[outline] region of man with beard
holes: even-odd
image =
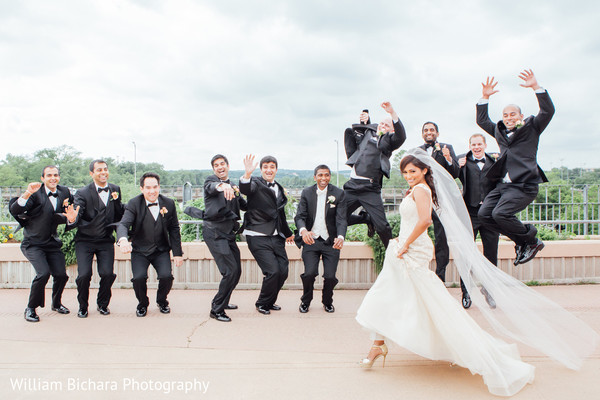
[[[453,178],[458,178],[459,168],[452,145],[445,143],[438,142],[439,132],[438,125],[433,122],[429,121],[424,123],[422,130],[422,136],[425,143],[419,147],[423,149],[442,166],[448,171]],[[436,274],[444,283],[447,265],[449,261],[449,250],[446,235],[443,226],[436,213],[432,210],[432,217],[434,229],[435,243]],[[465,305],[463,300],[463,306]]]

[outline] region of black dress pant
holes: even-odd
[[[21,245],[21,249],[26,258],[30,261],[36,272],[36,275],[32,282],[28,304],[27,308],[45,307],[45,287],[51,275],[53,277],[52,298],[52,307],[58,308],[61,304],[61,299],[64,288],[68,280],[65,265],[65,257],[59,244],[55,245],[41,246],[30,245],[26,246]]]
[[[358,224],[367,223],[371,223],[374,227],[385,247],[387,248],[389,241],[392,237],[392,230],[387,220],[381,194],[381,186],[368,180],[358,179],[352,179],[344,184],[344,189],[346,196],[348,226]],[[365,214],[353,215],[352,213],[361,205],[367,213]]]
[[[515,242],[516,245],[524,245],[528,243],[535,243],[537,231],[533,225],[529,224],[525,225],[516,217],[517,213],[523,210],[536,198],[538,191],[538,184],[510,183],[500,183],[486,197],[478,212],[479,219],[488,229],[505,235]]]
[[[314,244],[310,245],[303,243],[302,254],[305,270],[301,277],[303,285],[303,294],[300,301],[305,304],[310,305],[313,298],[314,283],[318,272],[319,261],[322,257],[324,270],[323,277],[322,303],[328,306],[333,304],[333,290],[337,283],[336,272],[340,256],[340,250],[332,248],[332,244],[328,244],[319,237]]]
[[[246,236],[248,247],[263,273],[264,277],[260,293],[255,305],[257,307],[262,306],[268,308],[272,306],[275,302],[279,292],[288,276],[288,267],[289,261],[285,249],[285,239],[278,235],[273,236]]]
[[[476,207],[466,206],[471,220],[475,240],[479,232],[482,242],[484,256],[493,264],[497,266],[497,260],[499,237],[499,233],[492,231],[479,221],[478,212],[481,206]],[[460,279],[461,289],[463,293],[467,292],[464,283]]]
[[[141,253],[133,251],[131,254],[131,261],[133,278],[132,279],[133,287],[138,303],[138,309],[142,307],[148,307],[149,303],[149,299],[147,295],[147,281],[148,275],[147,273],[149,265],[152,264],[156,271],[159,283],[156,298],[156,303],[161,306],[168,306],[167,297],[171,289],[174,278],[172,274],[170,255],[169,251],[162,252],[157,250],[150,255],[145,255]]]
[[[434,231],[435,243],[434,243],[436,262],[436,275],[440,278],[442,282],[445,282],[446,269],[449,262],[449,250],[446,236],[445,231],[441,222],[435,211],[432,211],[432,216]]]
[[[203,228],[203,238],[213,257],[222,276],[218,291],[212,301],[211,310],[217,313],[223,312],[229,303],[232,293],[239,281],[241,274],[241,263],[240,252],[235,240],[235,234],[233,231],[233,221],[230,223],[216,224],[205,221]]]
[[[92,267],[94,254],[96,256],[98,273],[100,277],[99,289],[97,299],[97,305],[103,307],[108,307],[111,296],[111,288],[116,276],[114,273],[114,243],[111,241],[100,241],[96,242],[80,241],[76,241],[75,246],[78,268],[78,276],[76,280],[78,295],[77,297],[80,309],[88,309],[89,289],[92,276]]]

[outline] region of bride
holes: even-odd
[[[534,367],[521,361],[516,344],[510,344],[492,336],[481,328],[448,292],[445,286],[429,268],[433,252],[433,245],[427,233],[433,206],[442,221],[457,268],[475,304],[497,332],[536,348],[573,369],[579,369],[584,358],[594,350],[599,336],[584,323],[554,303],[492,265],[477,249],[473,239],[469,217],[457,186],[449,174],[421,149],[412,149],[401,161],[400,168],[411,189],[400,206],[401,226],[398,238],[390,242],[381,273],[365,297],[357,313],[356,320],[372,333],[373,345],[366,359],[361,362],[362,367],[370,367],[382,356],[384,365],[388,351],[385,338],[415,353],[433,360],[445,360],[469,369],[472,373],[481,375],[491,394],[511,396],[533,381]],[[475,288],[486,288],[483,292],[494,299],[496,308],[489,308],[480,290]]]

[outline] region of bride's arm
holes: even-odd
[[[409,246],[431,225],[432,221],[431,216],[432,212],[431,199],[430,194],[424,188],[416,187],[413,191],[413,195],[417,208],[418,220],[415,227],[398,252],[398,257],[401,258],[403,254],[407,252]]]

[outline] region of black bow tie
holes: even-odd
[[[48,197],[52,196],[56,198],[58,198],[58,193],[56,192],[48,192]]]
[[[103,188],[98,187],[97,191],[99,192],[97,193],[100,193],[104,191],[108,192],[109,191],[109,187],[108,186]]]
[[[473,160],[477,163],[481,163],[485,164],[485,159],[481,158],[483,159],[475,159]]]
[[[226,180],[222,180],[221,182],[226,184],[230,184],[230,180],[228,179]]]
[[[273,183],[267,182],[267,186],[270,187],[268,188],[275,187],[275,183]]]
[[[426,143],[425,144],[425,149],[427,149],[431,147],[434,147],[435,146],[435,142],[434,144]]]
[[[158,203],[148,203],[148,207],[158,206]]]

